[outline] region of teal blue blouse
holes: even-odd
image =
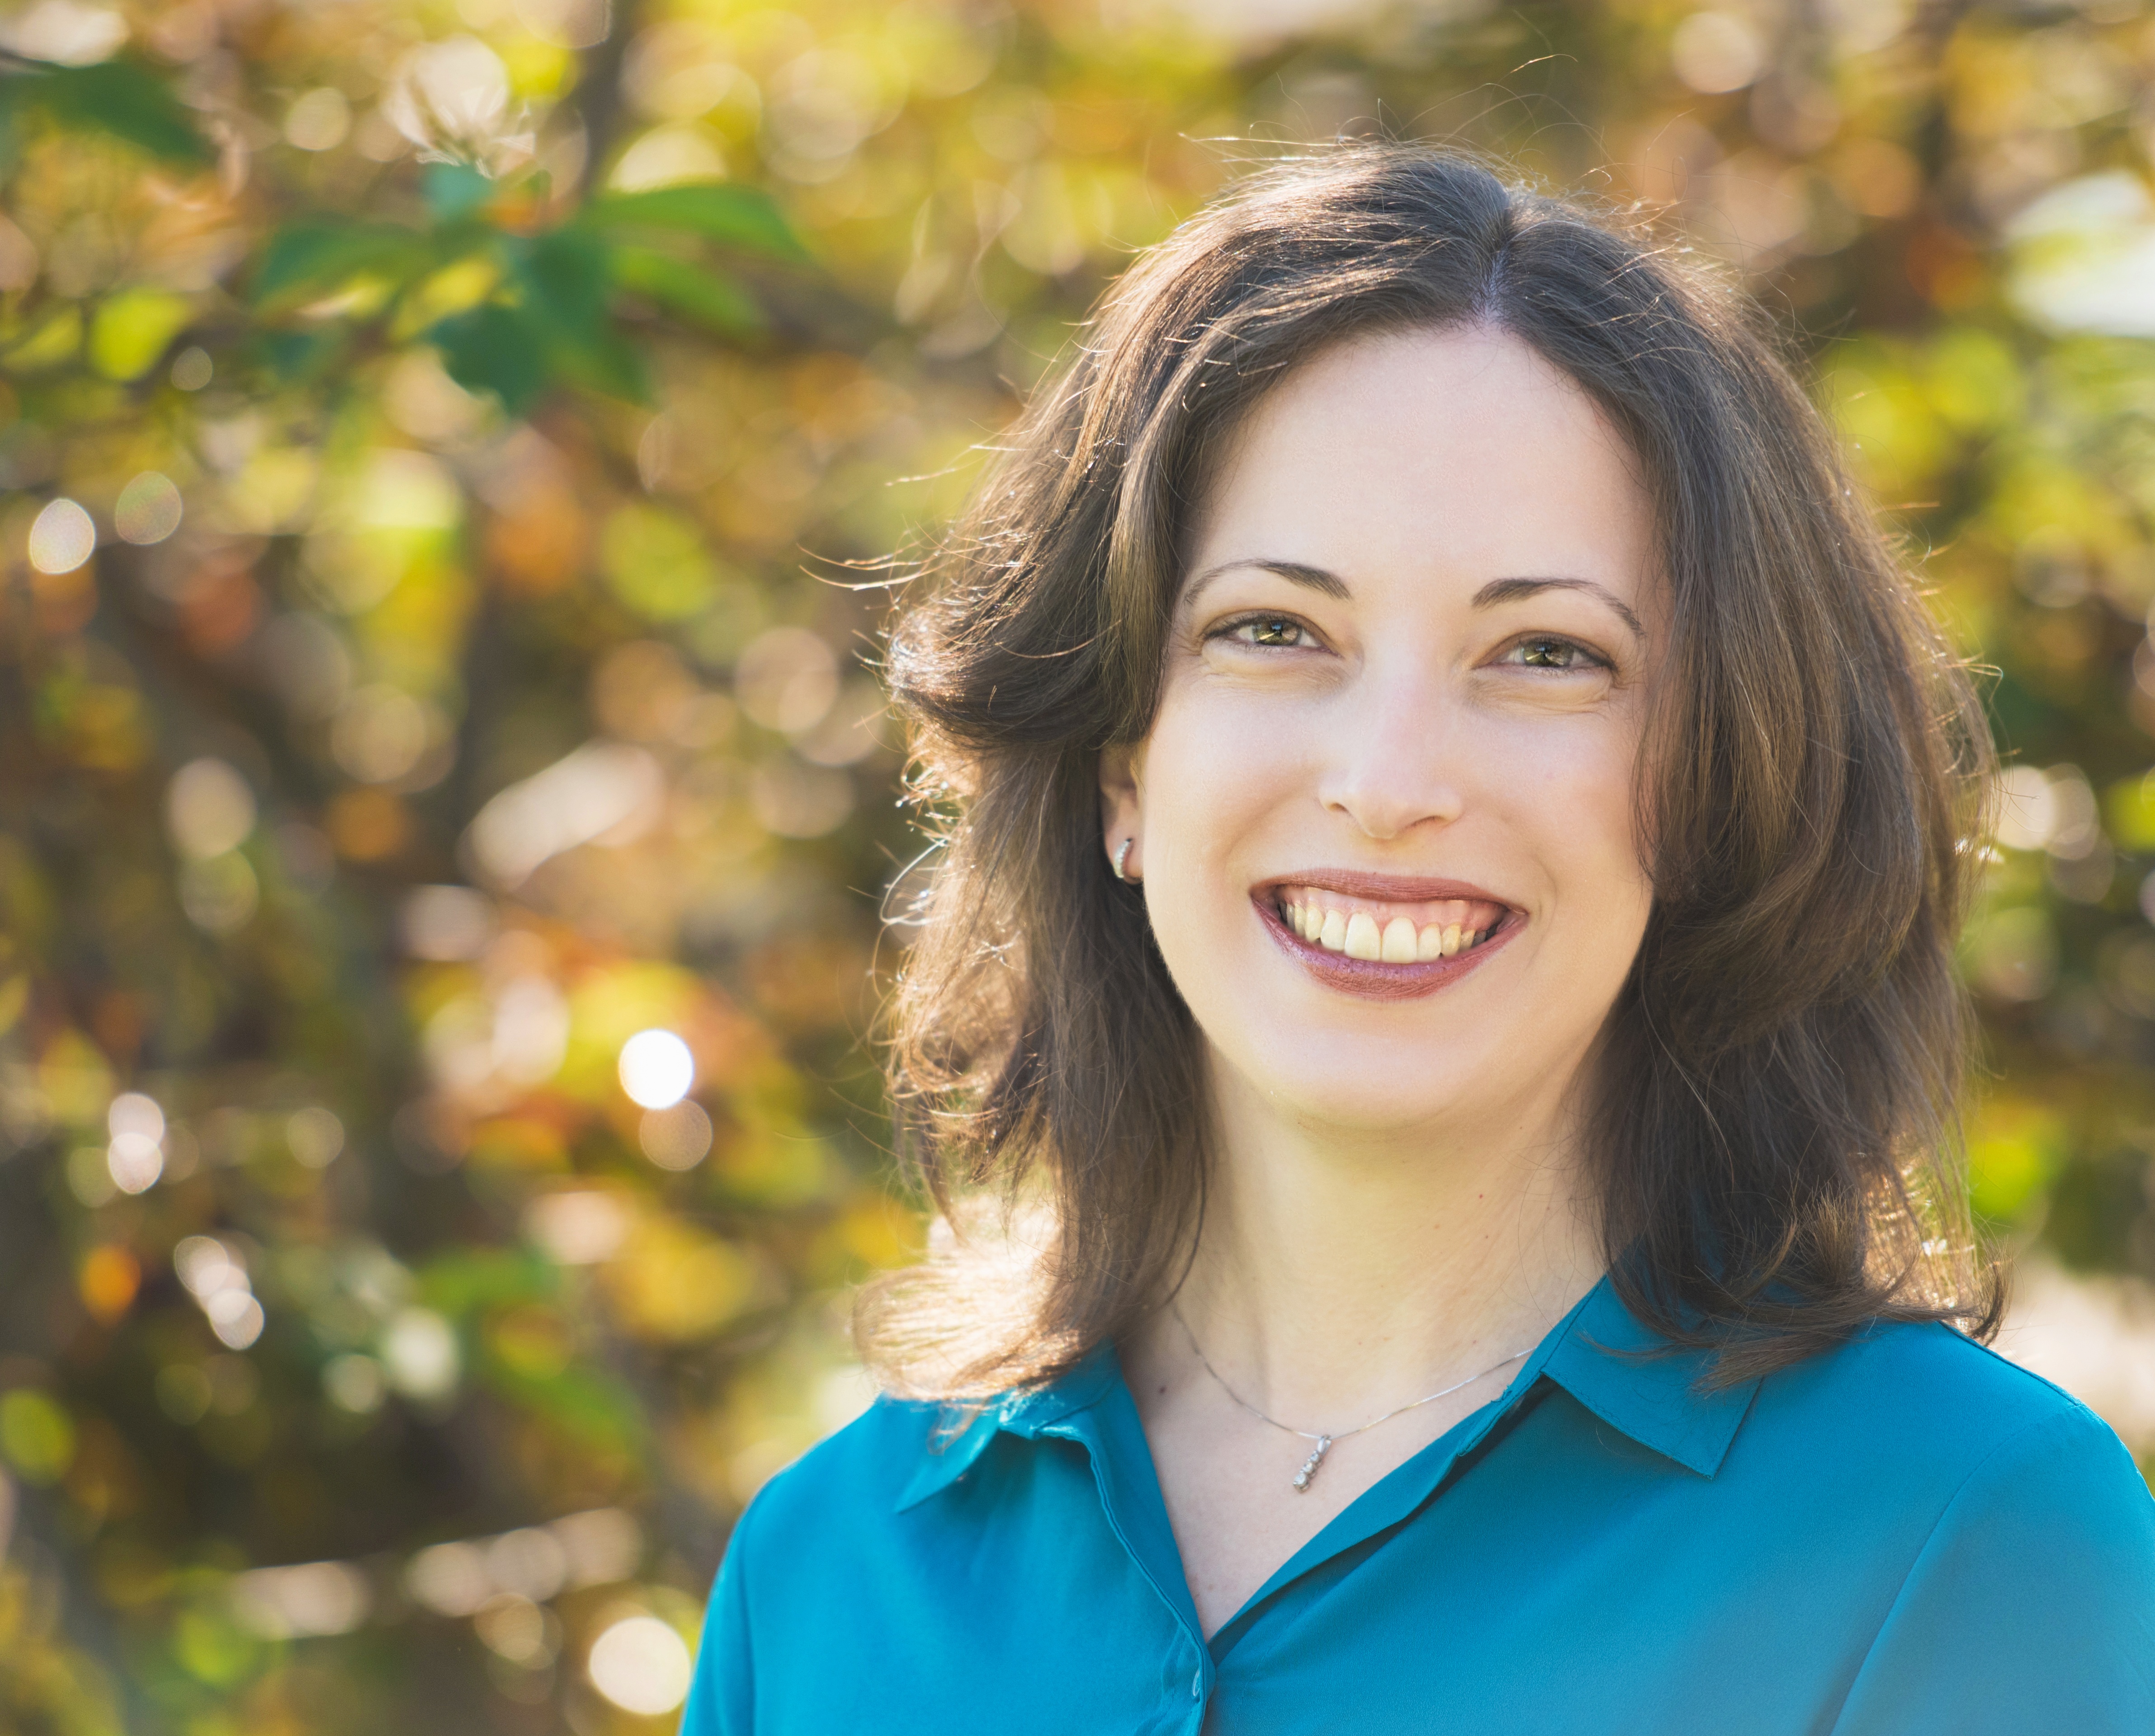
[[[2155,1733],[2155,1501],[2112,1431],[2070,1396],[1941,1326],[1891,1326],[1732,1390],[1696,1392],[1697,1355],[1624,1356],[1652,1343],[1604,1281],[1546,1338],[1504,1392],[1364,1493],[1279,1570],[1208,1641],[1194,1612],[1134,1401],[1108,1348],[1049,1387],[1002,1402],[939,1450],[931,1409],[884,1401],[765,1486],[735,1531],[710,1605],[683,1736],[944,1736],[954,1729],[1238,1736],[1523,1732],[1910,1736],[1912,1732]]]

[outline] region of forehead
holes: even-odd
[[[1369,335],[1333,346],[1300,366],[1253,406],[1221,455],[1192,528],[1190,570],[1221,559],[1255,556],[1305,561],[1348,577],[1451,574],[1475,583],[1498,575],[1571,573],[1593,578],[1642,605],[1653,563],[1652,504],[1630,448],[1584,391],[1520,339],[1482,327],[1461,327]]]

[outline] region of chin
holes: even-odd
[[[1216,1063],[1251,1083],[1276,1106],[1307,1122],[1334,1130],[1369,1136],[1398,1133],[1488,1110],[1510,1095],[1513,1081],[1492,1070],[1492,1046],[1480,1040],[1470,1045],[1423,1041],[1373,1042],[1367,1031],[1303,1029],[1275,1033],[1231,1052],[1215,1044]]]

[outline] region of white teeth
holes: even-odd
[[[1344,950],[1348,956],[1364,960],[1375,960],[1380,957],[1382,948],[1380,936],[1374,919],[1365,912],[1356,912],[1347,923],[1344,933]]]
[[[1359,960],[1401,964],[1455,956],[1482,942],[1492,929],[1468,929],[1465,924],[1471,906],[1461,902],[1450,901],[1433,907],[1434,919],[1417,929],[1411,918],[1397,915],[1381,924],[1371,912],[1328,909],[1312,899],[1306,902],[1289,902],[1278,908],[1286,925],[1308,944]]]

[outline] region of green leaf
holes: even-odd
[[[633,192],[604,194],[587,203],[580,220],[605,230],[637,228],[657,228],[690,233],[737,250],[798,263],[806,263],[811,256],[768,194],[760,190],[729,183],[684,183]]]
[[[525,294],[525,304],[535,318],[571,344],[587,344],[604,332],[607,314],[609,264],[607,246],[593,236],[564,228],[543,236],[520,250],[515,276]]]
[[[453,379],[468,391],[493,392],[510,415],[520,415],[547,386],[550,372],[546,335],[518,310],[496,303],[477,307],[436,323],[427,335],[442,352],[444,367]]]
[[[423,1271],[421,1280],[422,1296],[426,1303],[453,1319],[461,1319],[483,1308],[545,1298],[560,1288],[559,1269],[551,1262],[529,1250],[468,1247],[435,1259]]]
[[[612,274],[609,245],[588,233],[566,228],[539,238],[520,251],[514,280],[522,294],[520,313],[545,335],[552,366],[565,377],[588,389],[635,402],[647,402],[649,385],[640,352],[611,327],[608,308]]]
[[[588,390],[637,404],[648,403],[651,395],[648,372],[642,353],[632,342],[617,332],[602,330],[581,341],[557,343],[550,356],[553,366],[563,377]]]
[[[572,1367],[542,1378],[509,1370],[497,1360],[489,1360],[480,1376],[489,1387],[595,1447],[634,1452],[644,1446],[648,1432],[634,1393],[617,1380],[599,1372]]]
[[[455,163],[428,164],[422,177],[422,195],[431,214],[438,221],[448,222],[468,217],[488,203],[496,192],[496,183],[476,166]]]
[[[2132,852],[2155,851],[2155,771],[2143,777],[2127,780],[2112,786],[2106,793],[2105,807],[2111,837],[2117,845]]]
[[[0,361],[10,374],[21,375],[56,366],[73,358],[81,341],[83,324],[80,306],[69,301],[45,308],[22,328],[0,330]]]
[[[214,164],[218,153],[196,130],[187,110],[154,73],[132,59],[117,59],[79,68],[32,63],[32,70],[0,79],[0,101],[39,107],[62,125],[102,130],[161,159],[199,166]]]
[[[76,1427],[66,1410],[52,1397],[32,1388],[18,1388],[0,1397],[0,1453],[27,1482],[42,1484],[54,1482],[67,1470],[75,1454]]]
[[[258,330],[250,346],[254,356],[284,382],[292,382],[320,376],[345,346],[344,335],[334,327],[299,330]]]
[[[695,265],[655,248],[623,244],[613,251],[613,275],[619,286],[646,295],[669,311],[730,337],[752,336],[768,329],[764,310],[746,289],[730,276]]]
[[[166,290],[138,287],[122,290],[104,300],[96,310],[90,330],[88,356],[93,368],[110,380],[130,382],[148,371],[194,316],[192,300]]]
[[[408,229],[386,224],[306,219],[287,225],[272,235],[254,277],[253,295],[258,307],[283,307],[324,296],[364,274],[402,282],[429,263],[429,252],[422,238]]]

